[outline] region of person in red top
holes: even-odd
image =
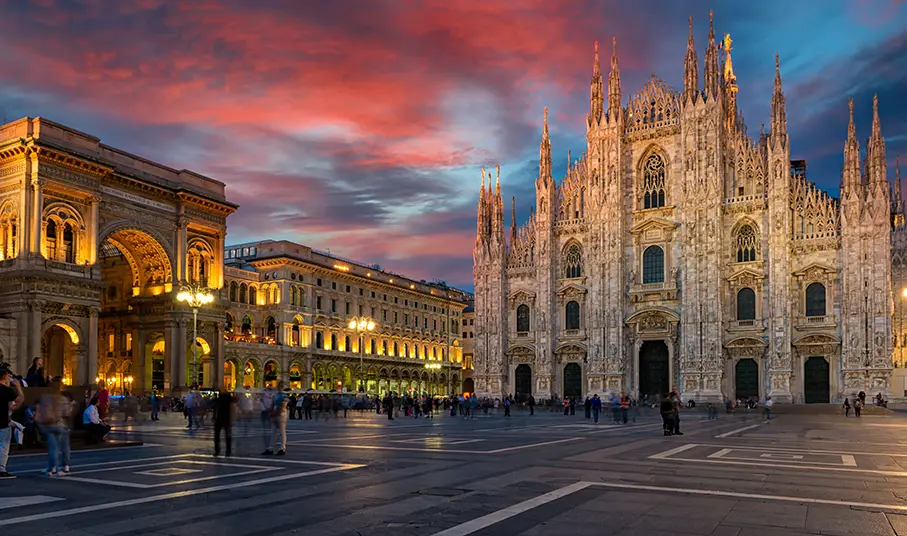
[[[105,381],[101,380],[99,383],[98,389],[94,396],[97,397],[99,402],[98,409],[100,420],[104,421],[108,418],[109,404],[109,393],[106,387]]]

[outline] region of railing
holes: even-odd
[[[749,195],[738,196],[730,197],[725,199],[724,204],[730,204],[764,200],[767,199],[767,194],[751,194]]]
[[[760,330],[764,329],[764,324],[762,319],[750,319],[748,320],[736,320],[731,322],[730,327],[731,330]]]
[[[252,333],[245,333],[247,334],[239,333],[240,334],[227,332],[223,335],[226,342],[236,342],[256,344],[275,345],[280,344],[276,337],[272,336],[259,336]]]

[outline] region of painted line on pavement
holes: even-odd
[[[438,453],[475,454],[497,454],[549,445],[575,441],[584,439],[580,437],[569,438],[542,442],[490,450],[478,450],[435,448],[403,447],[376,445],[359,445],[298,441],[288,441],[288,445],[299,446],[335,448],[344,448],[366,450],[382,450]]]
[[[35,495],[31,496],[9,497],[0,497],[0,509],[16,508],[65,500],[64,498],[41,495]]]
[[[4,526],[95,512],[119,508],[211,493],[270,483],[323,474],[360,468],[366,466],[359,464],[335,464],[338,466],[299,473],[289,474],[230,484],[207,487],[120,501],[99,504],[63,510],[45,512],[38,514],[3,519],[2,523]]]
[[[81,455],[85,455],[97,453],[102,453],[129,449],[129,450],[152,447],[161,447],[166,445],[151,443],[144,443],[141,445],[103,448],[78,451],[73,451],[71,456]],[[48,456],[46,452],[26,454],[16,454],[11,452],[9,457],[18,459],[19,458],[33,457],[40,456],[46,458]]]
[[[664,459],[684,451],[689,450],[698,446],[697,444],[686,444],[666,451],[649,456],[648,458],[653,459]]]
[[[715,438],[726,438],[734,435],[744,431],[759,427],[761,424],[755,424],[724,433],[715,436]]]
[[[466,536],[535,508],[591,487],[598,487],[679,494],[715,496],[768,501],[789,502],[863,508],[878,510],[907,511],[907,506],[899,505],[880,504],[801,497],[758,494],[716,490],[710,490],[616,483],[594,482],[580,481],[528,500],[436,533],[431,536]]]

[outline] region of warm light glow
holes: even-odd
[[[412,283],[410,286],[410,289],[414,289],[415,287],[414,283],[413,285]]]
[[[198,338],[197,339],[197,343],[200,347],[203,355],[209,355],[210,353],[210,346],[205,339],[204,339],[200,337]]]
[[[155,355],[163,355],[165,351],[165,340],[158,340],[154,345],[151,352]]]
[[[56,326],[61,328],[69,334],[71,342],[74,344],[79,344],[80,340],[78,335],[74,328],[65,324],[56,324]]]
[[[389,279],[389,282],[392,283],[393,283],[393,279]]]
[[[371,273],[369,272],[365,275],[370,278],[371,277]]]
[[[905,288],[902,293],[905,298],[907,298],[907,288]]]
[[[427,369],[434,370],[440,370],[443,366],[439,363],[427,363],[423,366]]]
[[[349,271],[349,267],[344,265],[336,264],[332,266],[339,271],[347,272]]]
[[[376,327],[374,322],[370,320],[367,323],[367,330],[369,331],[373,331],[375,328]]]
[[[349,328],[352,329],[356,329],[357,325],[356,321],[355,320],[351,320],[349,323]]]

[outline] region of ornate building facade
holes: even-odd
[[[712,400],[772,397],[787,402],[829,402],[862,390],[891,396],[892,368],[905,359],[903,330],[901,291],[906,282],[904,217],[898,176],[891,195],[877,101],[873,105],[872,132],[862,156],[855,132],[853,104],[844,149],[840,199],[834,199],[807,180],[805,162],[791,160],[781,75],[777,57],[769,127],[752,140],[737,107],[737,84],[731,57],[731,40],[716,41],[711,17],[701,79],[691,22],[681,92],[654,77],[624,105],[615,41],[607,80],[602,73],[596,43],[584,155],[571,163],[562,181],[554,181],[546,108],[535,208],[524,226],[505,229],[500,183],[486,188],[483,169],[475,247],[475,385],[479,395],[583,396],[594,393],[625,391],[635,396],[664,394],[676,385],[685,399]]]
[[[226,355],[223,364],[225,388],[274,386],[280,380],[292,388],[355,392],[361,387],[371,393],[408,392],[443,394],[460,391],[464,377],[464,362],[461,323],[469,294],[443,285],[416,281],[292,242],[267,240],[228,246],[226,252],[226,279],[220,298],[227,307],[225,318]],[[373,331],[357,331],[349,321],[364,318],[373,321]]]
[[[225,247],[226,218],[238,208],[226,200],[224,184],[190,171],[173,169],[100,143],[99,139],[42,118],[25,118],[0,127],[0,360],[9,361],[23,376],[33,358],[43,358],[47,372],[70,384],[89,385],[105,379],[113,393],[184,393],[192,383],[211,388],[246,386],[257,388],[281,380],[300,389],[355,390],[360,379],[373,392],[418,390],[437,394],[460,390],[462,378],[461,319],[469,295],[447,286],[414,281],[288,242],[269,241]],[[193,335],[193,312],[175,296],[187,284],[213,290],[215,301],[198,309],[197,334]],[[358,336],[348,325],[352,317],[372,316],[376,330]]]

